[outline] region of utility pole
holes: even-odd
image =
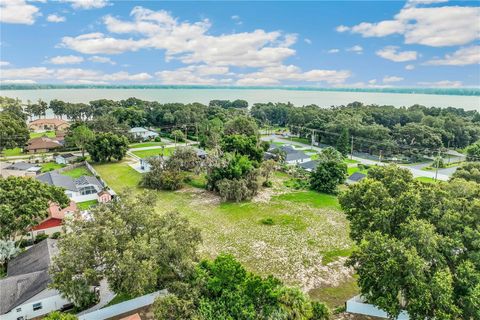
[[[311,131],[312,132],[311,137],[311,145],[313,148],[315,136],[315,132],[313,128]]]
[[[354,138],[352,134],[351,141],[351,155],[350,159],[353,160],[353,150],[354,146],[353,148]]]
[[[436,162],[435,160],[435,176],[434,180],[437,181],[438,172],[440,157],[440,150],[438,150]]]
[[[379,162],[382,162],[382,156],[383,150],[380,150],[379,158]]]

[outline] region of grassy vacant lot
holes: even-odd
[[[32,132],[30,133],[30,137],[31,139],[34,138],[45,136],[52,138],[56,136],[55,131],[48,131],[44,132]]]
[[[425,183],[438,183],[441,181],[428,177],[418,177],[414,179]]]
[[[284,174],[275,174],[273,188],[263,189],[253,201],[241,203],[221,203],[216,195],[194,186],[203,186],[204,177],[196,177],[184,189],[174,192],[157,191],[158,201],[156,209],[160,212],[177,210],[188,217],[192,224],[200,228],[203,238],[203,243],[200,250],[202,256],[212,258],[221,252],[227,252],[233,254],[250,270],[264,275],[273,274],[291,285],[297,285],[317,299],[327,301],[331,307],[341,306],[349,298],[358,292],[351,270],[343,266],[343,262],[350,253],[353,245],[348,236],[348,224],[344,215],[340,210],[336,197],[309,191],[295,191],[285,186],[283,181],[289,178]],[[142,175],[129,167],[127,160],[116,163],[95,165],[95,168],[111,188],[118,192],[127,187],[139,190],[138,184]]]
[[[161,155],[163,151],[163,155],[165,156],[168,156],[172,154],[174,149],[174,147],[170,147],[161,149],[163,148],[152,149],[146,150],[132,151],[133,154],[141,158],[147,158],[149,157]]]
[[[3,151],[3,155],[7,157],[14,156],[19,156],[23,155],[22,150],[21,148],[15,148],[11,149],[4,149]]]
[[[76,168],[62,172],[63,175],[69,176],[75,179],[80,177],[83,176],[92,176],[92,174],[85,166],[81,166]]]
[[[151,141],[153,142],[149,142],[135,143],[129,145],[129,148],[142,148],[146,147],[161,146],[166,144],[163,142],[157,142]]]

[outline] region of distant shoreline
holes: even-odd
[[[274,86],[272,87],[246,86],[212,86],[190,85],[68,85],[46,84],[0,84],[0,91],[7,90],[37,90],[60,89],[143,89],[147,90],[152,89],[166,89],[170,90],[175,89],[179,89],[183,90],[187,89],[226,90],[275,90],[298,91],[340,92],[362,92],[385,93],[408,94],[454,95],[463,96],[480,96],[480,88],[426,88],[336,88],[306,87],[299,86],[295,87]]]

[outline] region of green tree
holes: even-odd
[[[171,134],[171,135],[174,139],[175,143],[175,147],[178,141],[179,142],[185,141],[186,137],[184,133],[180,130],[173,130]]]
[[[315,191],[333,194],[337,192],[337,186],[345,181],[347,171],[347,167],[345,163],[343,163],[343,158],[341,154],[333,148],[329,147],[324,149],[319,155],[319,162],[315,170],[310,174],[310,187]]]
[[[43,183],[35,179],[26,179],[22,177],[9,177],[5,179],[0,179],[0,239],[7,240],[15,240],[16,236],[21,236],[26,233],[29,229],[37,224],[47,217],[47,212],[50,202],[58,203],[62,207],[66,207],[70,202],[63,189]]]
[[[480,140],[475,143],[467,147],[465,150],[467,154],[467,161],[480,161]]]
[[[191,227],[187,219],[180,216],[177,212],[159,213],[155,210],[156,195],[152,193],[133,194],[127,191],[119,196],[120,200],[98,205],[91,210],[91,219],[69,221],[66,226],[72,230],[58,241],[59,254],[54,258],[50,271],[53,280],[51,287],[60,291],[62,295],[71,301],[78,307],[85,307],[92,303],[94,297],[90,288],[98,284],[101,279],[106,279],[111,289],[117,294],[137,296],[167,287],[169,283],[185,279],[193,274],[197,255],[197,246],[201,240],[199,231]]]
[[[2,111],[0,114],[0,153],[6,148],[7,149],[19,147],[22,148],[24,147],[29,138],[29,131],[24,119],[18,117],[11,113],[7,111]]]
[[[337,140],[336,144],[336,148],[344,157],[348,155],[350,152],[350,142],[349,133],[347,128],[343,128],[341,133]]]
[[[230,255],[221,254],[213,261],[204,260],[200,263],[192,277],[187,282],[169,287],[170,294],[165,297],[158,297],[154,304],[155,319],[266,319],[310,319],[323,320],[329,318],[330,313],[325,305],[317,302],[313,303],[300,290],[284,286],[281,281],[271,276],[263,278],[246,271],[243,266]]]
[[[149,189],[164,190],[176,190],[181,189],[183,185],[184,175],[181,171],[179,166],[175,162],[172,158],[165,160],[162,158],[152,158],[145,160],[149,162],[150,167],[150,171],[145,174],[142,178],[140,184],[144,187]]]
[[[254,136],[258,136],[258,127],[253,118],[244,116],[239,116],[229,121],[225,124],[224,135],[237,135]]]
[[[128,149],[128,140],[123,136],[119,136],[115,134],[111,133],[101,133],[96,135],[95,139],[92,140],[87,144],[86,149],[90,155],[93,161],[100,162],[111,161],[112,159],[119,160],[123,159]]]
[[[247,156],[251,160],[257,163],[261,162],[263,158],[263,149],[259,145],[257,137],[253,135],[250,136],[235,134],[224,136],[222,144],[222,149],[223,151]]]
[[[463,179],[467,181],[473,181],[480,184],[480,162],[469,162],[465,164],[464,164],[457,169],[452,176],[452,179]]]
[[[82,153],[83,158],[85,154],[85,150],[87,146],[95,137],[95,135],[92,130],[91,130],[85,125],[79,125],[73,129],[71,134],[73,143],[80,149]]]
[[[74,320],[78,319],[75,315],[68,313],[64,313],[57,311],[56,311],[49,313],[49,314],[41,319],[46,320]]]

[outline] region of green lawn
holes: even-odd
[[[99,203],[98,202],[97,200],[88,200],[90,201],[86,201],[77,203],[77,206],[79,210],[86,210],[90,208],[90,207],[95,205]]]
[[[15,148],[11,149],[4,149],[3,151],[3,155],[7,157],[18,156],[24,155],[21,148]]]
[[[439,169],[443,169],[448,168],[460,166],[464,164],[466,162],[457,162],[455,163],[449,163],[451,164],[445,163],[445,164],[443,168],[439,168]],[[422,170],[427,171],[433,171],[437,170],[437,168],[429,166],[422,169]]]
[[[174,147],[170,147],[162,149],[160,148],[156,149],[144,150],[136,151],[132,151],[133,154],[141,158],[147,158],[149,157],[161,155],[163,151],[163,155],[165,156],[169,156],[173,153]]]
[[[353,159],[347,158],[345,158],[344,161],[344,163],[349,164],[355,164],[360,162],[358,161]]]
[[[438,183],[441,181],[437,180],[433,179],[434,178],[424,177],[418,177],[414,179],[425,183]]]
[[[324,299],[319,293],[326,289],[336,298],[327,301],[332,308],[339,305],[358,292],[350,271],[342,264],[354,245],[348,235],[349,231],[348,222],[345,216],[340,210],[336,197],[309,191],[293,191],[284,185],[284,181],[291,178],[287,174],[275,173],[272,178],[273,186],[267,189],[262,189],[257,197],[251,202],[233,203],[221,203],[217,195],[192,186],[203,186],[204,180],[196,176],[189,185],[176,192],[156,191],[158,200],[156,210],[161,213],[176,210],[187,217],[193,225],[201,229],[203,242],[200,248],[200,255],[205,258],[213,258],[222,252],[232,253],[250,270],[263,275],[273,274],[288,284],[298,286],[317,299]],[[115,163],[93,165],[110,187],[119,193],[126,187],[139,192],[138,184],[142,175],[127,165],[127,160]],[[272,220],[270,224],[261,223],[267,220]]]
[[[160,146],[165,145],[165,143],[163,142],[145,142],[141,143],[134,143],[129,145],[129,148],[141,148],[145,147]]]
[[[62,164],[58,164],[54,162],[49,162],[39,165],[42,167],[41,172],[47,172],[58,169],[66,166]]]
[[[311,144],[311,140],[307,139],[307,138],[291,137],[292,138],[287,138],[292,141],[301,143],[306,144]]]
[[[92,174],[85,166],[81,166],[70,170],[65,171],[60,174],[64,175],[69,176],[75,179],[80,177],[83,176],[92,176]]]
[[[44,132],[36,133],[38,132],[32,132],[30,133],[30,137],[31,139],[34,138],[45,136],[52,138],[56,136],[55,131],[48,131]]]

